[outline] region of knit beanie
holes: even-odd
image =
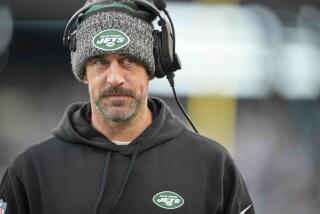
[[[108,3],[100,4],[98,0],[88,0],[84,6],[97,2],[94,6],[88,10],[79,23],[76,34],[76,48],[75,52],[71,51],[71,61],[73,73],[79,81],[82,81],[85,74],[85,65],[92,57],[115,54],[125,55],[134,59],[143,64],[147,72],[150,80],[154,78],[155,66],[153,51],[153,29],[152,20],[148,20],[138,15],[147,12],[136,11],[132,8],[118,2],[112,1]]]

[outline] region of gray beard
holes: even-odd
[[[123,122],[128,121],[135,117],[142,108],[145,100],[145,97],[138,97],[140,98],[135,98],[133,103],[129,106],[129,110],[125,113],[123,114],[115,113],[112,111],[108,110],[108,108],[104,107],[102,101],[103,98],[99,98],[95,103],[96,107],[100,113],[101,113],[104,118],[104,120],[116,122]],[[113,103],[113,108],[115,108],[120,105],[118,104],[116,103],[117,102]]]

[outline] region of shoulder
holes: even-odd
[[[233,161],[231,156],[227,149],[217,142],[213,140],[201,135],[191,131],[190,130],[185,128],[182,133],[178,136],[176,138],[177,144],[178,144],[182,147],[184,151],[188,151],[194,155],[203,157],[204,158],[211,160],[214,162],[218,162],[224,165],[226,164],[229,165]]]
[[[54,159],[61,154],[61,151],[68,151],[68,147],[72,147],[73,145],[62,140],[61,139],[54,136],[52,136],[48,138],[39,142],[28,148],[17,156],[11,166],[11,169],[18,175],[29,170],[32,170],[33,168],[37,168],[41,167],[41,165],[49,161],[54,163]]]
[[[217,142],[202,135],[201,135],[189,130],[190,129],[184,129],[184,131],[180,134],[179,138],[184,139],[184,141],[186,144],[190,144],[190,146],[195,147],[199,149],[201,149],[205,151],[217,153],[220,153],[224,155],[229,155],[227,149]]]
[[[56,150],[60,150],[64,148],[70,144],[66,142],[55,136],[51,136],[35,144],[28,148],[17,157],[17,159],[22,158],[27,158],[39,156],[44,156],[49,155]]]

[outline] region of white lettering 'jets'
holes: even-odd
[[[252,206],[252,204],[250,205],[241,212],[240,214],[245,214],[247,210],[248,211]]]

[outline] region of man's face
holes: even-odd
[[[148,75],[143,65],[132,59],[126,56],[113,54],[113,55],[102,56],[91,59],[86,64],[86,73],[84,80],[88,85],[91,103],[95,105],[96,108],[104,120],[119,122],[127,121],[135,117],[146,104],[146,100],[148,87]]]

